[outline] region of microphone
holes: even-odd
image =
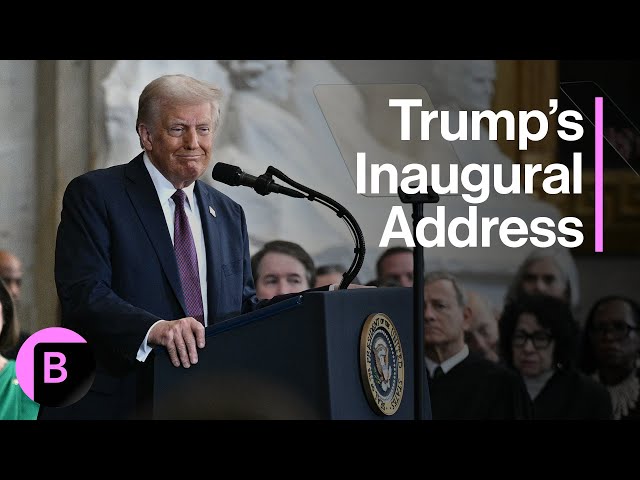
[[[275,167],[269,166],[266,172],[258,177],[245,173],[237,166],[218,162],[214,167],[212,173],[213,179],[231,186],[244,185],[252,188],[262,196],[272,192],[284,194],[296,198],[302,198],[320,203],[331,209],[336,215],[344,221],[349,228],[355,242],[354,259],[347,272],[343,273],[343,277],[339,289],[347,289],[352,280],[356,277],[363,264],[365,253],[365,240],[361,229],[354,217],[346,208],[326,195],[311,189],[291,179]],[[273,176],[296,188],[297,190],[275,184]]]
[[[225,184],[232,186],[237,186],[239,185],[251,187],[259,194],[265,196],[272,192],[282,194],[296,198],[306,198],[303,193],[287,187],[276,184],[272,178],[266,174],[256,177],[242,171],[240,167],[220,162],[214,166],[212,173],[213,179]]]

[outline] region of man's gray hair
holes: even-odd
[[[578,308],[580,296],[579,281],[579,274],[570,252],[564,248],[555,246],[544,249],[537,249],[528,254],[519,267],[507,291],[505,303],[515,302],[522,293],[522,286],[524,281],[524,277],[531,264],[540,260],[550,259],[557,268],[565,285],[565,291],[569,304],[574,308]]]
[[[216,86],[182,74],[166,75],[155,79],[146,86],[139,97],[138,114],[136,122],[136,130],[139,134],[139,127],[141,123],[149,125],[158,117],[160,108],[167,104],[185,105],[209,102],[212,108],[213,122],[213,133],[217,132],[220,122],[220,104],[222,96],[221,90]]]
[[[448,272],[444,271],[437,271],[429,273],[425,277],[424,282],[425,286],[431,283],[441,280],[447,280],[451,282],[454,288],[456,294],[456,298],[459,305],[463,308],[467,306],[467,299],[465,291],[460,282],[454,275]]]

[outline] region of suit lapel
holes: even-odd
[[[205,240],[205,245],[207,261],[207,287],[208,309],[208,322],[211,326],[217,316],[218,297],[216,286],[221,286],[221,251],[220,247],[221,243],[219,227],[217,218],[210,211],[211,206],[215,212],[217,208],[207,188],[198,180],[194,190],[198,203]]]
[[[129,181],[125,183],[125,188],[155,250],[161,265],[176,296],[186,316],[187,311],[179,275],[177,263],[173,247],[162,208],[156,191],[150,176],[144,164],[142,154],[127,165],[125,173]]]

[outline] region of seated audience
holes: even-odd
[[[502,359],[506,365],[518,371],[524,381],[534,406],[534,419],[612,419],[612,408],[610,399],[605,389],[593,380],[580,373],[574,368],[576,348],[578,339],[578,329],[568,304],[561,299],[543,295],[523,296],[516,301],[507,305],[500,320],[500,342]]]
[[[341,283],[343,279],[343,275],[347,270],[347,268],[340,264],[330,264],[317,267],[316,274],[315,287],[318,287]],[[359,283],[357,276],[353,281],[353,283]]]
[[[315,267],[312,258],[301,246],[295,243],[281,240],[275,240],[265,244],[262,249],[252,256],[251,261],[252,271],[256,288],[256,295],[261,300],[270,299],[278,295],[300,292],[308,289],[315,284]]]
[[[515,301],[520,295],[546,295],[558,298],[566,302],[573,308],[577,308],[579,301],[579,293],[578,272],[567,250],[559,247],[552,247],[547,249],[533,250],[521,264],[507,292],[505,304]]]
[[[487,360],[476,354],[470,352],[464,341],[464,333],[470,326],[470,311],[467,305],[464,292],[455,277],[450,274],[442,272],[433,272],[425,278],[424,344],[433,419],[531,419],[531,404],[521,378],[514,372],[498,364]]]
[[[376,263],[376,273],[378,282],[383,283],[392,280],[397,282],[404,287],[413,287],[413,249],[405,247],[391,247],[381,254]]]
[[[4,281],[6,287],[12,299],[14,307],[14,316],[19,317],[20,304],[22,292],[23,270],[22,263],[18,257],[12,253],[6,250],[0,250],[0,281]],[[23,329],[19,332],[17,341],[11,348],[3,349],[0,346],[0,353],[9,359],[15,359],[21,346],[30,335],[28,331]]]
[[[614,419],[640,419],[640,404],[639,400],[640,388],[640,306],[634,300],[621,296],[607,296],[596,301],[588,314],[583,334],[580,368],[605,387],[611,396]]]
[[[21,388],[17,380],[15,360],[6,358],[0,354],[0,420],[36,420],[40,406],[28,397]],[[0,350],[13,347],[18,338],[19,326],[14,310],[13,302],[9,293],[2,280],[0,280]]]
[[[470,325],[469,329],[465,333],[465,341],[469,347],[470,351],[475,352],[487,359],[493,362],[498,362],[499,358],[498,353],[498,320],[491,306],[486,298],[477,292],[471,291],[468,294],[468,305],[471,314]]]

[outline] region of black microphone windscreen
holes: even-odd
[[[233,186],[237,186],[240,185],[240,178],[242,171],[240,167],[220,162],[218,162],[214,167],[212,171],[212,175],[213,179],[225,184]]]

